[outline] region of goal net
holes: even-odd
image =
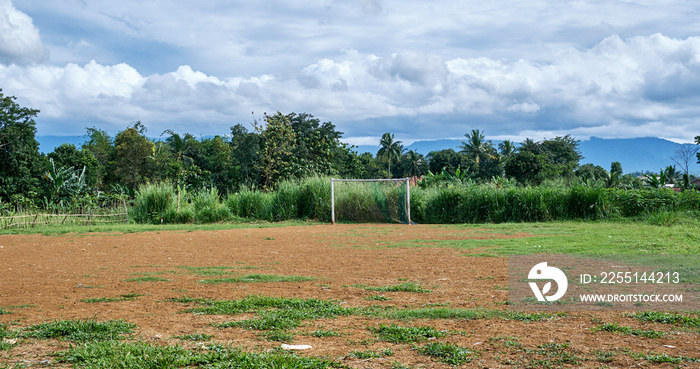
[[[409,178],[401,178],[399,179],[331,179],[331,219],[334,224],[339,221],[366,223],[376,223],[381,222],[410,224],[410,193]]]

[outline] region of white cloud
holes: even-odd
[[[694,118],[700,114],[700,37],[678,39],[657,34],[624,39],[611,35],[588,49],[556,49],[542,54],[538,60],[517,60],[459,57],[448,59],[438,54],[407,50],[380,55],[366,54],[350,49],[335,58],[322,58],[294,72],[250,76],[217,77],[184,65],[171,72],[143,76],[127,64],[103,65],[93,61],[83,65],[69,64],[64,67],[0,65],[0,77],[8,94],[20,96],[27,105],[42,110],[39,121],[41,131],[58,128],[41,126],[41,115],[55,120],[107,122],[122,127],[134,120],[140,120],[157,132],[167,129],[198,134],[226,133],[230,125],[252,121],[250,112],[307,112],[335,123],[351,142],[364,142],[362,137],[377,137],[388,130],[402,131],[401,137],[416,139],[459,137],[472,128],[481,128],[495,136],[531,136],[538,138],[567,134],[606,137],[665,136],[680,140],[691,138],[700,133],[700,125]]]
[[[11,0],[0,0],[0,62],[13,63],[27,63],[40,61],[44,55],[44,47],[41,41],[39,30],[34,26],[31,18],[27,15],[17,10],[13,5]]]

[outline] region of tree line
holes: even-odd
[[[483,132],[475,129],[467,133],[459,151],[449,149],[432,152],[426,157],[414,151],[407,151],[401,141],[396,141],[391,133],[385,133],[378,143],[376,153],[356,153],[354,147],[341,142],[342,135],[331,122],[323,122],[308,113],[270,114],[253,121],[250,130],[243,124],[236,124],[225,134],[202,138],[169,130],[162,132],[159,139],[147,138],[147,126],[137,121],[114,135],[94,127],[86,129],[84,143],[79,147],[65,143],[46,154],[39,153],[35,120],[39,110],[19,106],[14,96],[5,96],[0,88],[0,205],[6,207],[69,207],[96,203],[103,196],[132,197],[140,185],[150,182],[169,181],[180,190],[194,191],[206,188],[216,188],[221,194],[238,191],[243,188],[270,191],[281,181],[318,176],[333,176],[347,178],[382,178],[458,176],[476,182],[506,180],[525,185],[537,185],[549,180],[605,181],[608,186],[638,187],[642,184],[635,176],[623,175],[620,163],[613,163],[610,170],[590,164],[579,165],[582,156],[576,139],[568,135],[539,141],[527,139],[518,145],[509,140],[496,145],[485,139]]]

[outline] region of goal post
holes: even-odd
[[[408,225],[412,224],[411,223],[410,208],[410,178],[386,179],[335,179],[331,178],[331,216],[332,224],[336,224],[335,196],[335,182],[393,182],[399,184],[402,182],[405,182],[405,211]]]

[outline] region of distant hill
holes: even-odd
[[[579,164],[590,163],[601,166],[608,171],[613,161],[620,161],[625,173],[652,171],[657,172],[662,168],[674,164],[671,159],[676,149],[681,145],[664,139],[650,137],[625,139],[604,139],[594,137],[580,143],[580,148],[584,158]],[[413,150],[426,156],[432,151],[437,151],[451,148],[459,152],[462,139],[443,139],[439,140],[427,140],[417,141],[408,146],[407,150]],[[47,153],[52,151],[62,143],[71,143],[79,147],[85,140],[85,136],[39,136],[40,152]],[[372,145],[364,145],[354,148],[359,153],[369,152],[375,155],[380,147]],[[700,166],[695,159],[691,165],[691,173],[700,175]],[[491,141],[496,145],[501,141]]]
[[[621,162],[624,173],[652,171],[657,172],[662,168],[675,163],[670,159],[680,145],[664,139],[648,137],[642,138],[618,139],[604,139],[593,137],[591,139],[580,142],[580,148],[584,159],[580,160],[580,164],[590,163],[601,166],[608,171],[612,162],[617,161]],[[431,151],[437,151],[445,149],[453,149],[459,152],[462,139],[441,139],[443,140],[417,141],[406,147],[410,149],[427,156]],[[376,155],[379,146],[363,145],[355,149],[358,153],[369,152]],[[700,166],[695,159],[690,167],[691,174],[700,174]],[[496,145],[501,141],[491,141]]]

